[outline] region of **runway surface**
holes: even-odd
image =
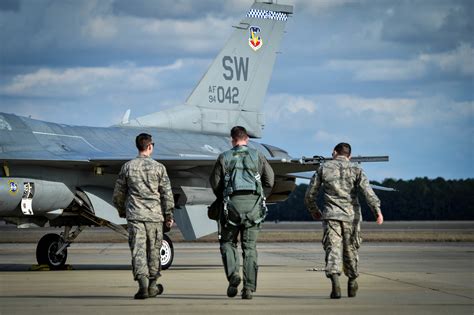
[[[27,271],[35,261],[35,244],[0,244],[0,314],[120,314],[124,313],[199,314],[419,314],[473,314],[474,283],[473,279],[474,243],[363,243],[360,253],[360,265],[359,292],[356,298],[346,298],[346,277],[341,277],[343,288],[343,298],[339,300],[329,300],[330,283],[323,273],[324,256],[320,243],[262,243],[258,245],[260,266],[258,280],[258,288],[253,300],[241,300],[239,296],[233,299],[225,297],[227,287],[217,243],[183,243],[175,243],[175,260],[171,269],[164,271],[161,281],[165,288],[164,295],[141,301],[131,299],[137,288],[131,276],[130,255],[126,243],[75,243],[69,250],[68,261],[75,269],[68,271]]]

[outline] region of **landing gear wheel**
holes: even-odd
[[[166,233],[165,235],[164,233],[163,238],[162,245],[160,251],[161,267],[162,271],[168,269],[171,265],[173,261],[174,257],[174,248],[171,240]]]
[[[157,284],[158,291],[158,295],[161,295],[163,293],[164,289],[163,285],[161,284]]]
[[[51,269],[60,269],[64,266],[67,259],[67,251],[66,247],[60,254],[56,254],[57,250],[64,244],[63,240],[61,236],[56,234],[47,234],[42,237],[38,243],[36,251],[36,255],[37,261],[39,265],[45,264],[49,265]]]

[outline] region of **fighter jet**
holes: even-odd
[[[322,159],[293,159],[286,151],[275,146],[256,142],[255,138],[261,138],[264,126],[262,106],[286,22],[293,12],[293,7],[265,1],[254,3],[241,21],[235,26],[230,38],[183,105],[130,120],[130,112],[125,113],[121,123],[107,128],[66,125],[42,121],[0,112],[0,218],[19,227],[65,227],[61,234],[47,234],[39,240],[36,251],[38,264],[47,264],[53,268],[61,268],[67,260],[67,249],[86,226],[106,226],[126,237],[125,219],[120,218],[112,203],[112,193],[120,166],[137,155],[133,140],[142,131],[153,135],[155,146],[154,158],[165,165],[169,174],[176,203],[175,216],[177,224],[186,240],[195,239],[217,231],[216,223],[207,218],[207,208],[215,199],[207,180],[219,153],[231,148],[229,130],[237,124],[246,127],[252,139],[248,146],[257,149],[267,157],[276,174],[275,185],[267,201],[271,203],[285,200],[295,187],[296,172],[314,171]],[[161,259],[164,270],[171,265],[174,255],[172,241],[165,235]]]

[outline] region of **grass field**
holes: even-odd
[[[381,227],[372,222],[363,222],[361,234],[364,242],[474,242],[474,222],[470,221],[399,221],[395,222],[385,222]],[[259,237],[259,242],[320,242],[322,238],[322,228],[320,222],[265,222]],[[11,225],[0,225],[0,243],[36,243],[46,233],[62,233],[62,228],[45,228],[19,229]],[[126,242],[124,238],[118,234],[106,228],[86,228],[77,238],[77,242],[89,243]],[[173,242],[184,242],[183,236],[178,228],[173,228],[169,235]],[[215,233],[199,239],[194,242],[217,242],[217,235]]]
[[[368,231],[362,231],[362,237],[364,242],[474,242],[474,232],[465,233],[467,232],[438,232],[416,231],[410,231],[410,233],[395,231],[380,232]],[[259,236],[258,242],[320,242],[322,238],[322,231],[317,231],[313,232],[307,231],[270,231],[262,230]],[[199,239],[200,242],[213,242],[217,241],[217,235],[213,234]],[[170,235],[173,241],[183,241],[182,237],[179,232],[174,235]]]

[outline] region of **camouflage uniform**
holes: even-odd
[[[134,279],[137,280],[144,276],[154,280],[159,275],[161,258],[160,252],[163,236],[163,221],[173,219],[174,200],[169,179],[165,167],[160,163],[147,156],[139,155],[138,157],[126,163],[122,167],[115,185],[113,196],[113,201],[121,217],[127,217],[129,236],[129,244],[132,256],[132,263]]]
[[[363,193],[376,218],[380,212],[380,201],[373,191],[366,176],[360,167],[352,163],[344,156],[338,156],[333,160],[329,161],[320,166],[314,175],[306,192],[305,203],[309,211],[313,215],[320,213],[316,201],[319,189],[323,186],[324,198],[324,208],[322,214],[324,233],[322,243],[326,253],[326,276],[329,277],[333,274],[341,275],[340,265],[342,259],[344,272],[349,278],[354,279],[358,277],[358,250],[361,243],[360,232],[361,210],[357,195],[359,191]]]
[[[244,288],[250,289],[252,292],[256,291],[258,266],[257,261],[257,254],[256,243],[260,227],[260,223],[256,224],[247,219],[239,225],[232,225],[227,222],[225,217],[221,214],[219,222],[219,235],[220,249],[227,279],[229,283],[234,276],[240,278],[240,264],[237,246],[237,239],[240,233],[241,244],[243,253],[243,268]],[[224,191],[224,183],[225,169],[224,152],[218,158],[210,177],[210,182],[214,192],[218,198],[222,198]],[[260,196],[249,192],[248,194],[237,194],[230,197],[232,204],[234,204],[240,213],[249,213],[256,205],[260,200]],[[258,171],[261,176],[262,186],[268,189],[268,193],[273,186],[274,180],[274,172],[263,154],[258,151]],[[250,149],[245,146],[237,146],[230,150],[255,150]]]

